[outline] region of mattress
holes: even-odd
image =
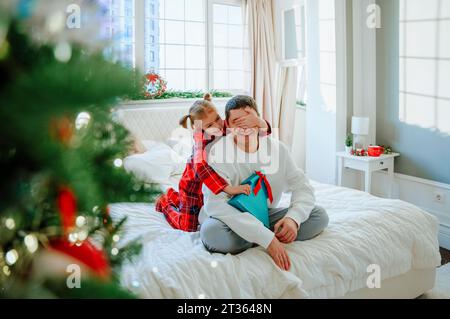
[[[346,296],[355,298],[373,295],[375,289],[367,290],[367,282],[371,267],[378,267],[382,286],[377,297],[383,296],[383,290],[392,291],[387,284],[396,285],[404,278],[410,281],[417,276],[426,276],[418,279],[417,290],[430,288],[428,277],[440,263],[438,240],[438,223],[435,217],[413,205],[399,200],[382,199],[360,191],[312,182],[316,195],[317,203],[326,209],[330,219],[328,228],[314,239],[287,245],[287,250],[291,258],[292,268],[287,272],[278,268],[267,253],[260,247],[252,248],[238,255],[211,254],[204,249],[198,233],[188,233],[172,229],[162,214],[156,212],[152,204],[134,204],[124,203],[111,205],[112,218],[128,217],[121,245],[132,239],[139,239],[143,245],[142,253],[132,261],[125,264],[122,271],[122,285],[143,298],[338,298]],[[290,195],[286,193],[279,207],[288,207]]]

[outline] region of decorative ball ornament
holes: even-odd
[[[96,247],[88,240],[83,241],[80,245],[75,245],[65,240],[55,240],[51,242],[50,249],[62,253],[71,257],[78,261],[87,267],[93,273],[98,277],[104,279],[109,279],[111,273],[111,269],[108,262],[107,258],[104,252]]]
[[[145,75],[144,92],[144,96],[147,98],[152,98],[160,96],[166,91],[167,87],[167,83],[159,74],[153,73],[149,73]]]
[[[51,135],[61,142],[64,146],[69,146],[72,140],[74,131],[74,126],[71,120],[67,117],[61,117],[63,118],[55,119],[51,120],[50,125],[50,129]]]

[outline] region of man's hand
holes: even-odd
[[[279,241],[283,243],[288,244],[292,242],[296,239],[298,232],[298,228],[299,228],[296,222],[292,219],[288,217],[284,217],[279,221],[275,224],[274,229],[275,234]]]
[[[268,128],[266,121],[259,117],[255,111],[251,108],[247,107],[245,110],[248,114],[235,120],[234,123],[237,127],[246,129],[251,128],[259,128],[265,130],[269,129]]]
[[[268,254],[271,256],[277,266],[284,270],[288,271],[289,270],[291,265],[290,260],[290,259],[284,246],[277,238],[278,237],[274,237],[267,249]]]

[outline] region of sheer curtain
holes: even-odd
[[[276,63],[274,27],[272,0],[247,0],[248,37],[250,44],[251,84],[251,92],[257,103],[264,118],[271,123],[272,126],[278,124],[278,112],[274,110],[275,102],[275,92],[276,84],[275,79]]]

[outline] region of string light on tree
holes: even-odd
[[[54,34],[59,33],[63,31],[65,26],[65,16],[63,12],[59,10],[55,10],[57,11],[51,13],[47,16],[46,23],[45,25],[48,32],[52,34]]]
[[[76,219],[76,223],[77,227],[81,227],[85,226],[87,222],[85,217],[83,216],[78,216]]]
[[[119,251],[118,248],[112,248],[111,253],[111,254],[115,256],[118,255]]]
[[[16,227],[15,223],[14,219],[10,218],[7,218],[5,221],[5,225],[7,229],[12,230]]]
[[[118,242],[120,240],[120,236],[116,234],[112,237],[112,238],[114,242]]]
[[[69,43],[65,42],[61,42],[56,45],[54,49],[54,53],[55,59],[59,61],[60,62],[65,63],[69,62],[72,56],[72,49]]]
[[[69,242],[73,244],[77,242],[79,238],[78,239],[78,234],[76,233],[70,233],[68,236],[68,238]]]
[[[82,231],[78,232],[78,239],[79,241],[83,241],[87,239],[88,237],[88,232],[85,230],[80,230]]]
[[[8,251],[5,256],[5,259],[8,265],[10,265],[10,266],[15,264],[19,258],[19,254],[18,253],[15,249],[12,249]]]
[[[122,167],[123,163],[122,159],[118,158],[114,160],[114,166],[118,168]]]
[[[10,276],[11,272],[9,267],[5,265],[3,268],[3,272],[6,276]]]
[[[35,235],[31,234],[28,235],[24,237],[24,243],[30,253],[32,253],[36,252],[39,246],[38,240],[37,239]]]
[[[87,126],[89,123],[91,119],[91,115],[87,112],[82,112],[78,114],[76,118],[75,125],[76,129],[79,130]]]

